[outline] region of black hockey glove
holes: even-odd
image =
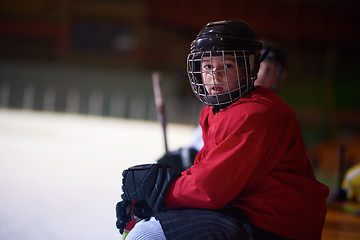
[[[181,148],[175,151],[172,151],[165,154],[157,161],[157,163],[162,164],[166,164],[180,171],[184,171],[190,167],[194,164],[194,160],[198,152],[196,149],[189,147],[191,148]]]
[[[132,220],[131,211],[131,202],[129,201],[124,200],[122,201],[117,203],[116,208],[116,218],[117,216],[116,226],[119,230],[120,233],[123,234],[124,230],[128,223],[129,222]]]
[[[136,202],[133,206],[133,208],[132,210],[135,217],[141,219],[145,219],[150,218],[153,214],[153,212],[149,205],[144,201],[138,201],[140,202]]]
[[[122,201],[117,203],[116,208],[116,216],[117,220],[116,222],[116,226],[119,230],[120,233],[123,234],[125,230],[130,231],[133,226],[135,223],[132,224],[129,222],[134,221],[138,222],[137,221],[151,217],[152,213],[152,209],[149,207],[145,201],[141,201],[133,203],[129,201],[125,200]]]
[[[122,196],[123,200],[132,201],[145,201],[154,213],[159,212],[163,207],[163,200],[168,189],[173,180],[179,176],[180,176],[180,172],[168,166],[157,164],[147,164],[143,165],[139,165],[135,166],[123,171],[123,184],[122,189],[124,193]]]

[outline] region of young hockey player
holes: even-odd
[[[204,145],[196,156],[194,165],[180,173],[167,165],[159,164],[149,164],[135,166],[123,171],[123,201],[117,204],[117,226],[121,232],[131,218],[130,202],[135,203],[131,211],[139,218],[146,218],[135,225],[126,239],[251,239],[256,240],[289,239],[320,240],[326,212],[326,201],[328,194],[328,188],[316,180],[310,163],[306,155],[301,134],[294,111],[270,89],[254,86],[260,64],[260,52],[262,45],[253,29],[246,22],[239,20],[210,22],[199,33],[192,43],[187,62],[190,85],[197,98],[207,105],[202,111],[200,121]]]
[[[286,56],[285,50],[282,47],[275,43],[267,41],[262,41],[263,45],[263,49],[261,52],[262,55],[267,55],[261,63],[257,79],[254,84],[262,87],[269,88],[275,92],[277,92],[279,86],[282,82],[285,77],[287,71]],[[264,53],[267,52],[267,54]]]
[[[258,76],[255,82],[255,86],[259,86],[269,88],[275,92],[277,92],[279,86],[285,77],[287,67],[285,50],[282,47],[275,43],[263,40],[262,39],[263,48],[261,51],[261,55],[265,59],[261,62],[259,71]],[[201,149],[203,145],[202,134],[201,126],[199,124],[194,133],[191,143],[187,146],[178,149],[174,151],[170,151],[164,154],[157,162],[161,164],[167,164],[181,171],[188,169],[189,167],[193,165],[197,152]]]

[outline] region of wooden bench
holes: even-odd
[[[322,240],[360,240],[360,204],[356,203],[344,202],[332,202],[328,204],[328,211],[325,222],[322,236]]]

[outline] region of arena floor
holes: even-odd
[[[159,123],[57,113],[53,113],[0,109],[0,189],[1,193],[0,216],[0,240],[61,240],[78,239],[97,240],[102,239],[113,240],[121,238],[115,226],[115,204],[119,201],[121,193],[121,173],[123,169],[136,164],[155,162],[164,152],[164,142],[161,128]],[[168,129],[168,140],[169,150],[174,150],[189,143],[195,126],[169,124]]]

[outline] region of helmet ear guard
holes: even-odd
[[[199,100],[209,106],[224,108],[228,106],[249,92],[254,89],[254,85],[260,65],[260,51],[262,47],[262,43],[258,39],[255,32],[246,22],[239,20],[234,20],[230,21],[209,22],[199,33],[196,38],[191,44],[190,53],[187,59],[187,67],[188,77],[192,90]],[[213,83],[209,84],[205,84],[202,78],[203,71],[201,65],[205,57],[210,59],[223,57],[223,63],[222,64],[223,68],[219,70],[219,67],[214,67],[211,59],[211,67],[210,74],[222,74],[226,81],[220,83],[213,78]],[[236,65],[232,70],[236,68],[237,74],[236,79],[228,79],[229,73],[226,61],[229,58],[236,59]],[[206,86],[212,85],[215,90],[225,88],[226,92],[215,91],[215,95],[210,93],[206,90]],[[236,81],[239,83],[236,89],[230,88],[230,84]]]

